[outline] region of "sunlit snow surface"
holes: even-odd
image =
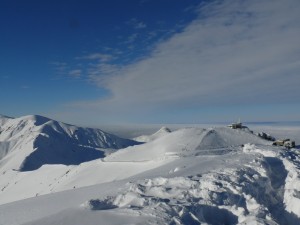
[[[106,157],[82,163],[78,165],[67,165],[45,164],[37,169],[30,171],[17,171],[4,165],[0,170],[0,225],[24,224],[39,225],[62,224],[66,225],[81,224],[202,224],[300,224],[300,179],[299,173],[300,163],[299,152],[297,148],[288,150],[280,147],[274,147],[271,142],[266,141],[251,133],[249,129],[241,130],[234,130],[223,127],[218,128],[188,128],[166,133],[164,128],[156,134],[142,137],[146,143],[111,152]],[[291,128],[292,132],[287,133],[287,127],[280,132],[280,128],[270,126],[267,131],[276,137],[282,137],[291,133],[296,137],[300,135],[300,128]],[[255,131],[264,131],[264,127],[255,127]],[[20,150],[15,150],[16,155],[22,155]]]

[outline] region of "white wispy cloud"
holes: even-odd
[[[130,44],[132,43],[135,42],[138,37],[138,33],[134,33],[129,36],[128,37],[126,41],[123,43]]]
[[[76,70],[72,70],[69,72],[69,76],[73,77],[74,78],[79,78],[82,74],[82,70],[80,69],[74,69]]]
[[[106,62],[112,60],[114,57],[113,56],[109,54],[97,53],[92,53],[84,56],[78,57],[75,58],[78,59],[93,60],[98,60],[104,62]]]
[[[260,103],[271,103],[298,102],[300,97],[298,89],[300,82],[299,76],[300,66],[300,1],[296,0],[253,0],[249,1],[237,0],[207,2],[198,9],[199,16],[181,32],[175,34],[170,38],[157,45],[150,56],[130,65],[119,67],[108,64],[99,64],[90,78],[100,86],[106,89],[111,93],[110,97],[96,101],[75,103],[76,106],[92,107],[101,111],[133,112],[138,108],[142,110],[150,110],[167,108],[180,109],[186,107],[195,107],[213,105]],[[109,76],[101,76],[108,71]]]
[[[54,72],[54,77],[51,79],[55,80],[68,78],[67,77],[68,73],[67,71],[69,70],[69,66],[66,62],[54,61],[49,63],[51,66],[52,64],[55,74]]]
[[[125,22],[125,23],[135,29],[143,29],[147,27],[147,25],[142,21],[137,20],[136,18],[133,18],[129,20]]]
[[[105,87],[109,77],[117,76],[115,75],[121,72],[121,66],[117,65],[109,64],[110,63],[105,63],[99,62],[101,63],[91,64],[90,64],[88,69],[87,72],[88,80],[93,84],[95,84],[95,82],[100,86]]]
[[[135,26],[136,29],[142,29],[147,27],[147,25],[143,22],[138,22]]]
[[[62,72],[66,70],[68,65],[68,64],[64,62],[54,61],[55,62],[50,62],[49,64],[54,66],[54,67],[57,72]]]

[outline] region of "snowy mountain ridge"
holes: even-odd
[[[234,130],[226,127],[218,127],[209,129],[197,128],[186,128],[175,131],[174,132],[165,134],[160,137],[148,142],[143,145],[131,146],[121,150],[105,158],[106,161],[143,161],[152,160],[165,157],[175,157],[207,155],[221,154],[225,154],[246,143],[250,143],[270,145],[271,143],[250,132],[249,129]]]
[[[35,170],[45,164],[58,164],[73,165],[99,158],[103,158],[106,154],[113,150],[104,150],[107,149],[120,149],[137,143],[131,140],[123,139],[111,134],[109,134],[99,129],[85,128],[78,127],[55,121],[42,116],[33,115],[16,118],[1,117],[0,121],[0,166],[23,171]]]
[[[300,221],[300,154],[298,148],[286,149],[282,147],[273,146],[271,141],[265,140],[248,129],[233,129],[226,127],[215,127],[213,128],[185,128],[170,132],[163,128],[149,137],[154,137],[143,144],[128,146],[96,159],[74,164],[44,164],[33,170],[15,170],[7,165],[20,155],[21,151],[17,148],[5,155],[0,163],[0,225],[45,225],[62,224],[66,225],[83,224],[92,224],[119,225],[128,224],[209,225],[225,225],[229,224],[250,225],[298,225]],[[1,128],[3,132],[0,136],[1,143],[5,140],[10,142],[17,141],[10,146],[29,148],[33,143],[30,138],[35,138],[37,143],[49,150],[48,139],[53,136],[62,145],[62,140],[74,147],[88,145],[97,150],[104,138],[92,129],[80,128],[41,118],[30,117],[25,119],[7,120]],[[22,130],[27,131],[32,126],[31,136],[22,139]],[[80,137],[82,132],[88,136]],[[67,142],[71,137],[74,142]],[[63,149],[69,154],[68,148]],[[33,133],[38,133],[38,139]],[[61,140],[61,135],[67,138]]]

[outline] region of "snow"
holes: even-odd
[[[135,138],[133,139],[139,142],[149,142],[155,140],[164,136],[172,132],[171,131],[169,128],[165,127],[161,127],[158,131],[153,134],[149,135],[143,135]]]
[[[2,123],[0,133],[0,163],[2,170],[15,169],[23,171],[31,171],[37,169],[46,164],[54,164],[75,165],[95,159],[102,158],[106,155],[114,150],[126,147],[130,145],[139,144],[134,141],[117,137],[117,136],[106,133],[99,129],[83,128],[65,124],[40,116],[27,116],[14,119],[1,119]]]
[[[213,224],[288,224],[295,225],[300,223],[300,158],[299,149],[289,149],[272,146],[272,142],[262,139],[248,129],[240,129],[234,130],[226,127],[200,128],[183,128],[172,132],[166,132],[162,129],[152,135],[142,136],[145,143],[112,151],[104,157],[72,165],[62,164],[44,164],[35,170],[21,171],[13,170],[6,165],[16,157],[20,157],[22,151],[17,149],[9,152],[0,162],[0,189],[0,225],[81,224]],[[8,141],[12,130],[6,130],[0,137]],[[65,132],[80,129],[65,125]],[[43,121],[34,125],[40,127],[53,121]],[[37,119],[26,118],[28,124]],[[28,146],[19,140],[20,146]],[[51,138],[52,133],[44,133]],[[12,123],[9,119],[3,124]],[[267,132],[275,136],[269,129]],[[17,132],[12,136],[20,134]]]
[[[212,154],[223,154],[243,144],[250,142],[260,144],[268,144],[270,143],[258,137],[247,130],[235,130],[224,127],[205,129],[199,128],[187,128],[178,130],[143,145],[132,146],[121,150],[105,158],[105,161],[145,161],[157,159],[161,159],[171,157],[193,156]]]

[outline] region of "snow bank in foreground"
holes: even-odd
[[[225,168],[204,174],[199,174],[194,176],[176,177],[169,178],[159,177],[151,179],[146,179],[127,183],[125,190],[114,196],[110,196],[103,199],[91,199],[84,204],[85,207],[92,210],[115,210],[116,208],[127,213],[132,213],[137,211],[144,216],[155,215],[150,224],[253,224],[298,224],[300,216],[299,211],[300,206],[299,201],[299,177],[295,180],[295,158],[291,159],[291,153],[286,152],[275,149],[275,151],[270,148],[262,149],[254,145],[246,144],[243,150],[246,154],[256,154],[256,159],[239,169],[229,169]],[[299,161],[299,155],[292,154]],[[285,165],[289,165],[288,169]]]

